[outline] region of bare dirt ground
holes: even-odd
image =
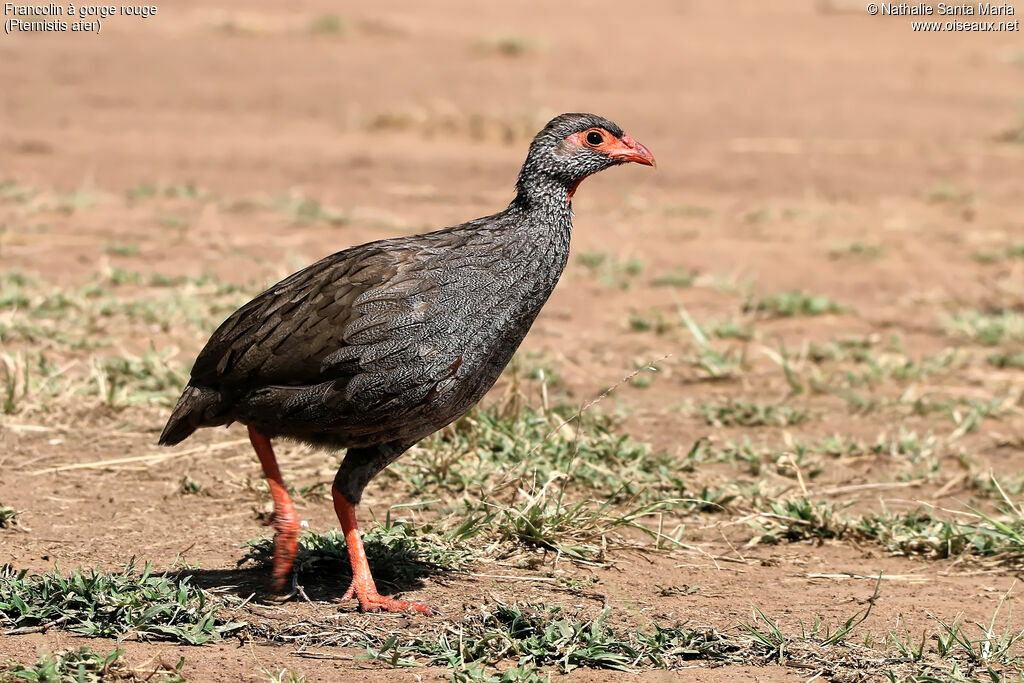
[[[853,518],[925,507],[944,519],[970,520],[968,506],[994,512],[1002,502],[987,473],[994,472],[1012,500],[1019,499],[1024,288],[1022,171],[1024,167],[1024,50],[1018,33],[916,35],[905,19],[836,11],[808,2],[480,3],[447,0],[430,4],[325,2],[161,5],[156,18],[108,20],[100,35],[22,34],[0,38],[0,268],[73,298],[96,282],[137,303],[182,297],[184,314],[91,317],[78,345],[15,328],[25,307],[4,300],[0,318],[9,399],[0,422],[0,503],[21,511],[16,527],[0,530],[0,562],[37,572],[85,567],[117,570],[130,560],[195,568],[199,584],[254,598],[241,618],[280,627],[308,622],[401,633],[424,626],[425,617],[362,615],[336,601],[345,586],[327,576],[301,576],[314,602],[266,603],[260,570],[235,568],[245,541],[268,532],[259,520],[269,504],[242,428],[201,433],[172,452],[154,446],[178,386],[159,386],[142,400],[124,400],[96,374],[97,358],[158,356],[163,367],[185,368],[230,306],[200,286],[154,287],[152,275],[235,283],[234,305],[312,260],[355,243],[449,225],[503,208],[531,135],[556,112],[593,111],[611,117],[656,154],[659,169],[623,168],[589,179],[575,197],[574,259],[521,351],[558,376],[546,390],[573,405],[587,403],[638,367],[657,366],[620,385],[594,409],[620,416],[615,429],[676,458],[689,490],[731,490],[732,503],[665,515],[660,523],[685,545],[615,550],[595,566],[544,556],[535,564],[489,559],[403,587],[405,597],[430,602],[450,624],[494,601],[540,602],[592,614],[607,605],[612,623],[641,627],[656,622],[733,633],[759,609],[791,634],[820,619],[833,628],[865,609],[881,571],[879,597],[855,637],[891,654],[887,632],[925,633],[933,651],[937,620],[988,623],[1022,566],[964,551],[917,554],[854,536],[756,543],[785,519],[762,515],[768,504],[798,497],[825,501]],[[361,658],[358,644],[306,647],[256,634],[197,647],[129,640],[122,645],[132,666],[157,657],[192,680],[262,680],[284,668],[313,680],[432,680],[443,668],[397,669]],[[885,670],[832,666],[796,653],[778,663],[693,661],[693,669],[642,672],[640,680],[873,680]],[[82,644],[105,652],[115,645],[56,630],[0,637],[0,655],[20,660]],[[49,353],[50,376],[77,377],[91,389],[35,398],[22,390],[18,370],[39,352]],[[296,488],[331,480],[338,457],[285,446],[281,466]],[[820,315],[782,315],[764,298],[795,290],[826,297],[840,308]],[[392,475],[368,488],[362,519],[411,499],[403,480]],[[318,532],[337,526],[329,499],[298,497],[299,514]],[[702,437],[717,452],[748,440],[758,459],[686,457]],[[616,681],[628,674],[583,667],[567,676],[572,681]],[[802,417],[735,418],[735,401]],[[748,333],[709,335],[710,358],[685,321]],[[968,323],[972,314],[999,326],[991,339]],[[421,522],[432,517],[429,507],[392,512]],[[821,447],[827,439],[882,448]],[[684,270],[694,281],[655,286]],[[120,459],[124,462],[77,469],[54,468]],[[488,400],[509,395],[505,380]]]

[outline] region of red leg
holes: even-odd
[[[281,593],[289,577],[298,548],[299,522],[297,514],[284,484],[270,441],[253,426],[249,426],[248,430],[250,439],[259,459],[271,493],[274,508],[273,521],[275,528],[274,551],[271,588],[275,593]]]
[[[333,487],[332,492],[336,511],[344,533],[353,573],[353,580],[342,599],[343,603],[354,597],[358,599],[361,611],[366,612],[386,611],[391,612],[416,612],[424,614],[432,614],[431,607],[418,602],[398,600],[379,595],[372,577],[358,527],[354,507],[337,489]]]

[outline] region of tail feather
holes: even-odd
[[[199,387],[189,384],[184,390],[165,427],[159,439],[158,444],[164,446],[172,446],[178,444],[192,434],[198,427],[223,424],[223,421],[217,421],[216,417],[217,409],[221,403],[222,397],[216,390],[205,387]]]

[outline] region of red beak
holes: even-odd
[[[634,140],[624,132],[618,143],[611,147],[608,153],[608,157],[625,162],[634,162],[648,166],[657,167],[653,154],[642,144]]]

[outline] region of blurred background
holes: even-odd
[[[315,236],[308,230],[275,235],[272,243],[245,217],[243,230],[221,208],[195,207],[181,233],[214,251],[187,250],[193,268],[216,267],[223,240],[275,259],[290,248],[312,258],[365,236],[437,227],[502,207],[531,136],[549,117],[564,111],[593,111],[610,117],[656,152],[658,173],[621,172],[594,178],[577,200],[579,246],[590,248],[614,234],[616,249],[670,256],[693,266],[710,263],[768,278],[782,261],[757,262],[759,251],[781,258],[809,238],[825,240],[851,212],[862,212],[850,235],[873,231],[899,242],[918,227],[937,239],[980,241],[1014,228],[1024,123],[1024,49],[1019,33],[913,33],[907,17],[869,17],[859,3],[827,2],[641,2],[630,5],[524,2],[499,6],[457,1],[412,8],[405,3],[246,3],[174,2],[150,18],[116,17],[104,21],[101,34],[13,33],[0,42],[3,101],[0,122],[4,175],[26,184],[120,192],[143,183],[192,184],[241,200],[289,193],[341,208],[354,230]],[[168,232],[114,207],[76,219],[71,242],[79,243],[97,231],[112,239],[125,230],[144,240],[165,240]],[[735,221],[693,222],[684,205],[705,206],[731,218],[766,210],[747,230],[765,238],[720,245]],[[835,221],[810,226],[777,220],[783,204],[835,208]],[[7,253],[32,259],[46,244],[23,251],[9,234],[1,243]],[[151,267],[177,255],[160,248],[142,249]],[[955,275],[935,258],[916,265],[941,277]],[[608,216],[625,208],[638,212],[627,222]]]

